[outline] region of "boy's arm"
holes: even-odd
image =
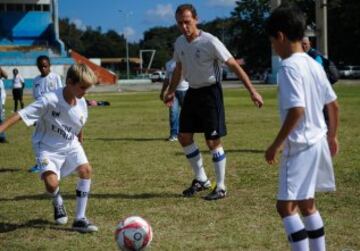
[[[19,113],[16,112],[3,122],[0,126],[0,133],[4,132],[5,131],[10,127],[16,123],[21,120],[21,118],[19,114]]]
[[[288,112],[284,122],[279,132],[274,141],[268,148],[265,153],[265,157],[266,161],[270,164],[272,164],[276,163],[275,158],[276,154],[287,137],[296,126],[299,120],[303,117],[304,113],[304,108],[302,107],[294,107],[288,110]]]
[[[171,106],[174,99],[176,89],[179,84],[181,79],[182,69],[182,65],[180,62],[176,62],[176,66],[172,75],[171,79],[170,84],[166,93],[163,100],[166,105],[170,107]]]
[[[83,139],[84,132],[83,134],[83,130],[82,128],[77,136],[80,143],[83,144],[84,138]]]
[[[339,146],[337,138],[337,132],[339,121],[339,106],[337,101],[336,100],[326,105],[328,112],[329,121],[328,128],[328,133],[327,137],[330,150],[331,156],[335,156],[338,152],[339,150]]]
[[[259,107],[260,108],[263,104],[264,103],[262,98],[261,96],[256,90],[252,84],[251,81],[246,73],[242,68],[236,61],[233,57],[231,58],[225,62],[228,67],[234,72],[243,83],[249,92],[251,96],[251,98],[255,105]]]

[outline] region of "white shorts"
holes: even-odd
[[[40,179],[43,173],[47,171],[53,171],[57,176],[59,181],[61,177],[67,176],[75,171],[78,166],[88,163],[88,160],[82,146],[80,144],[69,148],[66,152],[60,151],[62,152],[57,152],[52,149],[47,148],[43,146],[37,149],[36,154],[36,159],[37,165],[41,168],[40,175]]]
[[[326,137],[325,137],[315,144],[301,151],[289,154],[289,148],[294,146],[287,145],[284,150],[281,161],[279,184],[279,188],[277,198],[279,200],[304,200],[314,198],[315,192],[335,191],[335,180],[331,156]]]

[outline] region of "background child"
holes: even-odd
[[[16,112],[18,107],[18,102],[20,102],[21,108],[21,109],[24,108],[23,98],[24,80],[20,74],[17,68],[15,68],[14,67],[13,72],[12,91],[14,103],[14,110],[12,111]]]
[[[315,205],[315,191],[335,191],[335,182],[331,157],[337,153],[338,149],[337,135],[338,119],[338,107],[336,96],[329,83],[322,66],[303,51],[302,44],[305,28],[305,19],[303,13],[295,7],[287,5],[281,5],[272,13],[267,22],[267,28],[273,48],[283,60],[278,73],[279,95],[279,104],[282,126],[274,141],[266,151],[265,158],[269,164],[274,164],[276,154],[284,143],[284,149],[281,161],[277,209],[282,218],[287,235],[293,250],[309,250],[309,244],[311,250],[325,250],[325,238],[323,221]],[[322,112],[324,105],[329,109],[329,122],[328,133]],[[304,217],[302,221],[297,211],[300,210]]]
[[[32,139],[34,150],[36,154],[37,165],[41,167],[40,176],[44,182],[47,192],[53,197],[54,217],[57,224],[66,224],[68,219],[64,204],[59,189],[59,184],[60,178],[68,175],[74,171],[78,172],[79,178],[76,189],[76,216],[73,225],[73,229],[82,232],[93,232],[98,231],[97,227],[87,220],[85,213],[91,181],[91,168],[81,144],[83,140],[82,129],[88,117],[87,106],[84,96],[87,89],[97,82],[97,78],[90,68],[83,64],[75,64],[70,67],[67,73],[66,82],[66,86],[55,91],[44,95],[43,97],[13,115],[4,122],[0,127],[0,133],[17,122],[22,119],[28,127],[36,123],[36,129]]]
[[[6,96],[6,92],[4,84],[2,79],[4,78],[5,80],[7,77],[7,75],[5,71],[0,67],[0,125],[5,119],[5,108]],[[0,143],[5,143],[7,142],[5,133],[0,133]]]
[[[41,98],[44,94],[54,91],[62,87],[63,87],[63,85],[60,77],[58,74],[51,72],[50,67],[50,61],[49,57],[45,55],[42,55],[37,58],[37,66],[41,74],[34,79],[32,89],[32,94],[34,99],[37,100]],[[35,164],[34,166],[29,169],[29,172],[36,173],[40,172],[40,168],[39,166]]]

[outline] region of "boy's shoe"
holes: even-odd
[[[217,190],[217,187],[215,187],[212,192],[205,196],[204,199],[207,200],[216,200],[225,198],[227,193],[226,190],[221,189]]]
[[[65,225],[67,223],[68,219],[66,210],[64,204],[60,204],[60,205],[53,204],[54,208],[54,217],[56,224],[63,225]]]
[[[210,180],[207,180],[203,182],[199,181],[196,179],[195,178],[192,182],[191,186],[183,191],[183,195],[186,197],[191,197],[193,196],[198,192],[209,189],[211,186],[211,184]]]
[[[33,173],[38,173],[42,170],[41,169],[37,164],[32,167],[28,169],[28,172]]]
[[[177,136],[171,136],[166,140],[172,142],[177,141],[178,141],[178,140]]]
[[[0,138],[0,143],[9,143],[7,139],[6,141],[6,138]]]
[[[98,231],[98,227],[90,222],[88,219],[84,218],[76,220],[73,223],[72,228],[77,231],[81,233],[89,233],[96,232]]]

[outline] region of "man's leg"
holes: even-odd
[[[210,188],[211,184],[206,174],[204,169],[202,157],[199,149],[193,141],[193,133],[179,133],[179,141],[183,148],[186,156],[192,168],[195,175],[195,179],[192,182],[191,186],[187,189],[183,191],[183,195],[189,197],[193,196],[198,192]]]
[[[170,131],[170,135],[168,139],[170,141],[176,141],[179,131],[179,101],[176,95],[175,96],[174,101],[172,105],[169,109],[169,115]]]

